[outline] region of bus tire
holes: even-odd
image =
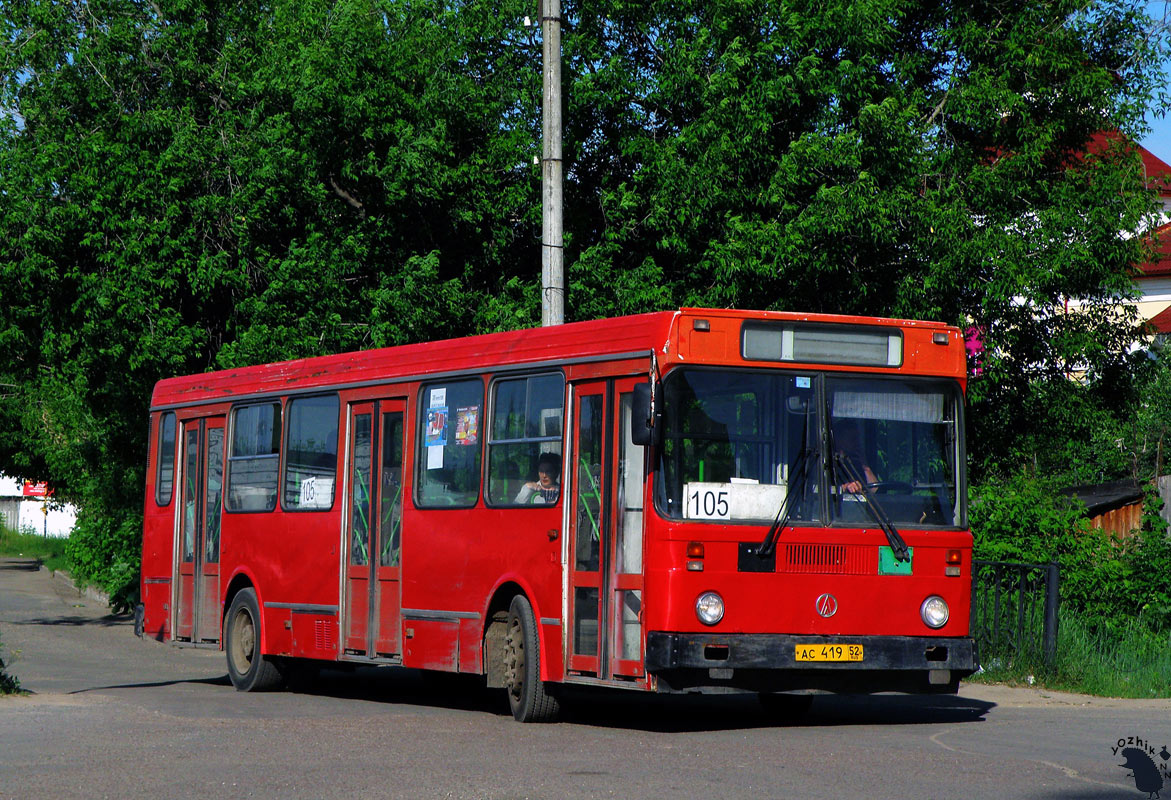
[[[503,652],[505,683],[512,712],[516,720],[522,722],[548,722],[556,719],[560,711],[560,705],[557,698],[548,693],[545,683],[540,677],[540,646],[535,617],[530,602],[522,595],[517,595],[512,600],[508,615]]]
[[[274,660],[261,654],[261,619],[256,595],[253,589],[247,587],[236,594],[230,607],[225,623],[225,648],[230,679],[237,691],[262,691],[273,688],[281,683],[283,677]]]

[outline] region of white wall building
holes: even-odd
[[[0,474],[0,523],[9,528],[17,530],[24,530],[55,537],[67,537],[73,529],[76,519],[76,510],[72,505],[47,502],[42,498],[23,496],[22,481]]]

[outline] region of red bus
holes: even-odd
[[[821,692],[953,692],[975,666],[969,628],[971,535],[967,528],[963,408],[965,346],[959,329],[936,323],[842,316],[705,309],[684,309],[248,367],[163,380],[153,390],[142,564],[142,630],[160,641],[225,650],[232,684],[244,691],[275,687],[296,667],[325,662],[390,665],[483,675],[488,686],[505,688],[517,720],[542,721],[556,716],[563,684],[583,684],[658,692],[758,692],[766,706],[792,707]]]

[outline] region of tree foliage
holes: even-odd
[[[534,324],[539,317],[539,41],[522,20],[536,9],[515,0],[353,0],[259,3],[201,0],[9,0],[0,7],[0,344],[0,468],[54,480],[62,496],[83,503],[81,570],[115,583],[110,566],[132,559],[135,514],[141,510],[147,405],[153,382],[172,374]],[[581,319],[689,304],[929,317],[978,328],[987,347],[970,419],[973,464],[993,473],[996,459],[1035,460],[1066,370],[1076,369],[1089,377],[1088,404],[1110,415],[1133,398],[1125,352],[1136,331],[1123,306],[1144,240],[1118,234],[1139,229],[1154,206],[1138,158],[1118,140],[1093,139],[1103,129],[1137,135],[1158,83],[1163,44],[1137,2],[1001,2],[657,0],[566,1],[565,15],[568,318]]]
[[[103,2],[49,4],[17,1],[3,7],[2,105],[12,110],[0,132],[0,239],[0,280],[6,298],[0,314],[0,344],[7,352],[0,460],[8,470],[53,478],[62,495],[83,502],[78,569],[85,578],[121,560],[109,549],[126,515],[140,511],[147,402],[154,382],[167,375],[445,336],[518,323],[513,305],[485,302],[500,280],[536,258],[537,243],[522,233],[533,224],[532,122],[514,112],[537,101],[530,52],[506,44],[492,6],[369,2],[256,4]]]
[[[1161,44],[1146,36],[1141,8],[1099,3],[994,4],[890,2],[797,3],[669,2],[585,5],[570,57],[579,78],[568,104],[579,183],[574,187],[575,288],[593,297],[608,292],[694,304],[926,317],[979,329],[986,348],[981,378],[973,382],[975,465],[983,467],[988,454],[1028,457],[1015,436],[1036,426],[1028,400],[1035,390],[1075,369],[1104,385],[1129,368],[1124,355],[1136,332],[1126,305],[1134,266],[1143,260],[1143,240],[1118,234],[1142,228],[1153,209],[1136,154],[1101,131],[1138,131],[1138,116],[1160,77],[1151,66]]]

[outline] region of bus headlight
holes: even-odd
[[[920,611],[923,622],[929,627],[935,629],[943,627],[949,619],[949,608],[945,600],[937,595],[932,595],[923,601]]]
[[[721,596],[715,592],[709,591],[700,595],[696,602],[696,613],[699,620],[706,625],[715,625],[723,618],[725,610],[724,602]]]

